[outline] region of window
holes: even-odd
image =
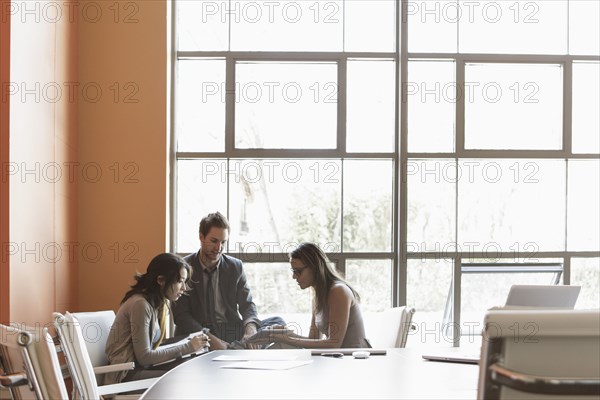
[[[482,311],[500,301],[511,283],[556,282],[554,268],[560,266],[560,284],[582,283],[586,305],[598,300],[589,280],[599,281],[600,234],[599,71],[598,12],[598,3],[585,0],[491,1],[442,0],[430,3],[405,0],[223,1],[173,1],[174,48],[172,98],[173,177],[172,250],[183,254],[198,250],[197,225],[202,215],[219,210],[229,217],[232,227],[227,252],[243,259],[260,313],[265,315],[282,313],[304,328],[310,311],[310,296],[293,285],[286,254],[300,241],[316,241],[361,295],[365,313],[405,304],[416,308],[413,346],[422,342],[456,345],[462,336],[474,334],[472,322],[480,319]],[[473,265],[485,266],[474,273]]]

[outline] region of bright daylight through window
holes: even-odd
[[[587,0],[487,1],[337,0],[213,1],[173,0],[172,127],[172,250],[185,255],[198,249],[197,228],[200,217],[218,210],[227,215],[232,225],[227,251],[242,259],[261,315],[278,314],[303,326],[310,313],[309,294],[298,289],[291,278],[286,254],[300,241],[317,242],[361,295],[365,314],[404,304],[416,308],[409,346],[424,343],[452,346],[480,330],[483,313],[491,306],[501,305],[511,284],[582,284],[579,307],[600,307],[600,93],[600,2]]]

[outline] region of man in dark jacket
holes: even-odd
[[[256,306],[253,301],[241,261],[222,253],[229,237],[229,224],[225,216],[217,212],[208,215],[201,220],[199,230],[200,250],[183,258],[192,266],[193,272],[190,284],[192,290],[178,300],[174,307],[174,319],[176,326],[176,335],[187,334],[210,328],[211,348],[216,349],[227,347],[229,343],[242,340],[255,334],[262,326],[285,323],[278,317],[262,321],[258,319]]]

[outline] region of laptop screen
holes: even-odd
[[[530,307],[557,308],[573,309],[582,286],[552,285],[513,285],[510,290],[506,302],[506,306]]]

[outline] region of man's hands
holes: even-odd
[[[227,342],[222,340],[211,333],[208,333],[209,338],[211,343],[211,350],[224,350],[228,349],[228,344]]]
[[[294,337],[296,336],[291,329],[288,329],[282,326],[277,325],[273,325],[266,328],[256,333],[254,336],[247,338],[246,342],[248,346],[253,345],[260,345],[272,343],[274,342],[277,343],[281,342],[286,343],[290,337]]]
[[[258,329],[257,325],[254,323],[248,323],[245,327],[244,334],[241,340],[241,341],[245,343],[247,349],[259,349],[262,347],[258,344],[256,344],[247,342],[247,339],[253,336],[257,333]]]

